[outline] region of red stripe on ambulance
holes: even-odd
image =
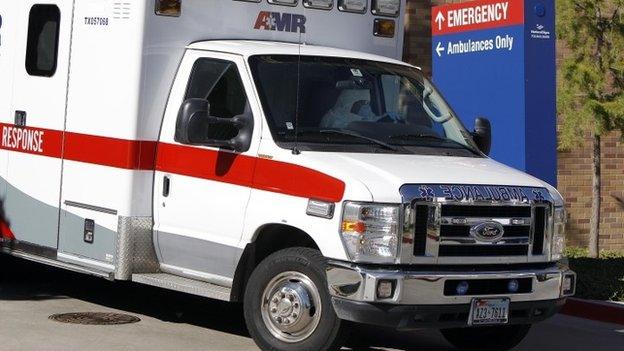
[[[346,184],[340,180],[306,167],[277,161],[187,146],[147,141],[136,141],[75,133],[28,127],[17,127],[6,124],[0,124],[3,135],[0,148],[7,150],[56,158],[60,158],[63,153],[66,160],[132,170],[154,170],[238,185],[256,189],[300,197],[336,202],[342,201]],[[36,145],[29,145],[36,135],[39,139]],[[5,139],[5,129],[8,136]]]
[[[156,142],[144,141],[136,141],[83,134],[70,133],[66,133],[64,156],[65,159],[74,161],[125,169],[142,170],[153,170],[155,158]]]
[[[146,141],[136,141],[98,136],[31,127],[18,127],[7,124],[0,124],[2,131],[2,138],[0,142],[0,148],[7,150],[56,158],[61,158],[63,154],[65,160],[81,162],[125,169],[146,170],[154,170],[156,142]]]
[[[217,151],[164,143],[159,143],[158,147],[156,169],[160,171],[216,181],[294,196],[336,202],[342,201],[345,189],[345,183],[340,180],[311,169],[301,166],[282,162]]]
[[[505,1],[497,0],[481,0],[463,3],[440,6],[432,8],[432,32],[434,36],[477,30],[490,29],[515,25],[519,25],[524,23],[524,0],[509,0]]]

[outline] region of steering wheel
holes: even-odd
[[[392,116],[390,113],[386,112],[377,119],[377,122],[386,123],[405,124],[406,120],[397,116],[397,117]]]

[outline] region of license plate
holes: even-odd
[[[509,312],[510,300],[506,298],[494,299],[483,299],[479,298],[473,300],[472,303],[468,324],[472,326],[487,325],[492,325],[507,324],[509,321]]]

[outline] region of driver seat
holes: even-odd
[[[335,104],[325,115],[322,119],[320,126],[324,128],[345,128],[350,122],[367,121],[374,121],[376,116],[374,114],[370,106],[370,91],[367,89],[344,89],[340,94]]]

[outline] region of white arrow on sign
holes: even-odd
[[[442,30],[442,25],[445,21],[445,16],[441,13],[443,12],[438,12],[438,16],[437,14],[435,21],[437,24],[438,22],[439,30]]]
[[[442,57],[442,52],[445,50],[444,45],[443,47],[440,41],[437,45],[436,50],[437,55],[440,57]]]

